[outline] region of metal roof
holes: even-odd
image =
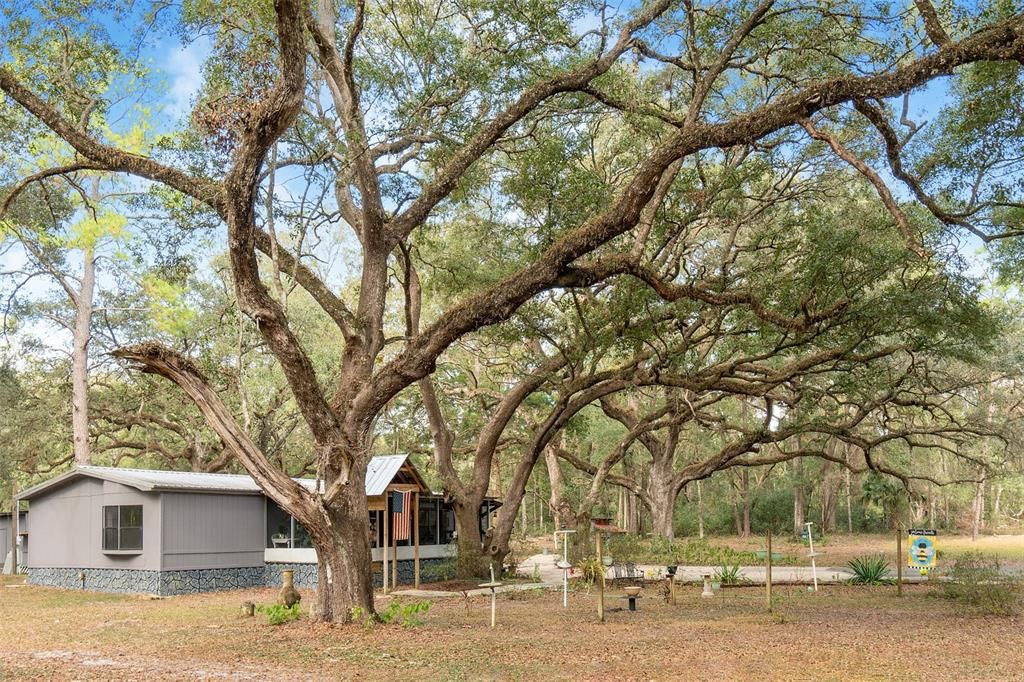
[[[180,491],[217,492],[235,494],[262,494],[261,489],[251,477],[246,475],[153,470],[93,466],[77,466],[66,473],[27,489],[18,495],[18,499],[28,499],[82,476],[86,476],[118,483],[144,491]],[[368,465],[365,489],[368,496],[381,495],[407,460],[408,455],[373,456]],[[315,479],[297,479],[293,479],[307,489],[313,490],[316,484]]]
[[[407,455],[391,455],[389,456],[376,456],[372,458],[368,465],[366,476],[365,489],[368,496],[382,495],[387,487],[407,460]]]

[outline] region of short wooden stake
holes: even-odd
[[[600,576],[598,588],[598,612],[599,622],[604,622],[604,613],[605,569],[603,561],[603,550],[602,533],[598,529],[596,540],[596,557],[600,572]]]
[[[902,552],[902,530],[898,528],[896,532],[896,557],[897,579],[897,596],[901,598],[902,594],[903,559]]]
[[[770,528],[766,535],[766,542],[767,546],[766,557],[766,592],[767,606],[770,613],[773,609],[772,586],[772,534]]]

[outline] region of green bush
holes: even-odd
[[[299,619],[301,615],[300,605],[297,603],[290,607],[280,604],[276,604],[265,606],[259,606],[256,610],[266,615],[269,625],[279,625]]]
[[[419,601],[402,604],[398,599],[393,599],[384,610],[380,611],[377,615],[380,622],[385,624],[398,623],[405,627],[415,627],[423,624],[420,614],[427,613],[432,603],[428,600]]]
[[[738,551],[725,547],[713,546],[705,539],[692,539],[669,541],[662,538],[654,538],[646,539],[631,535],[622,535],[609,539],[606,552],[619,564],[627,562],[668,566],[673,565],[749,565],[762,563],[755,553]],[[779,562],[794,561],[792,557],[786,556]]]
[[[865,585],[889,585],[894,583],[893,579],[887,575],[889,563],[884,555],[869,555],[855,558],[848,563],[849,568],[855,575],[846,582],[850,584]]]
[[[714,580],[725,586],[732,586],[748,584],[752,581],[740,574],[741,566],[738,564],[728,565],[730,564],[724,564],[714,571]]]
[[[947,575],[947,580],[942,585],[940,595],[969,609],[985,614],[1009,616],[1016,613],[1019,599],[1017,578],[1002,572],[998,558],[983,555],[978,552],[969,552],[958,557]]]
[[[594,557],[592,556],[581,559],[575,567],[579,577],[589,586],[594,584],[600,577],[604,571],[604,565]]]

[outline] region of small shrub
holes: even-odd
[[[351,608],[351,616],[353,621],[362,625],[364,629],[368,630],[373,628],[374,623],[374,619],[366,610],[358,606],[356,606]]]
[[[257,607],[256,610],[266,615],[269,625],[279,625],[299,619],[301,615],[300,605],[297,603],[290,607],[278,604]]]
[[[969,609],[992,615],[1012,615],[1017,612],[1018,594],[1018,584],[1014,577],[1003,572],[997,558],[985,556],[977,552],[971,552],[957,557],[948,575],[948,581],[943,583],[940,595]]]
[[[442,582],[454,579],[459,573],[460,567],[456,551],[440,562],[435,562],[423,568],[423,575],[427,582]]]
[[[376,623],[387,624],[397,623],[405,627],[415,627],[423,624],[423,620],[419,616],[429,610],[432,602],[425,600],[403,604],[397,599],[393,599],[384,610],[378,611],[374,617],[361,607],[353,607],[351,611],[352,620],[360,624],[366,629],[372,629]]]
[[[543,596],[547,590],[538,587],[520,590],[514,590],[504,593],[505,598],[510,601],[524,601],[534,599]]]
[[[398,623],[405,627],[414,627],[422,625],[423,621],[420,616],[428,611],[431,605],[429,600],[418,601],[404,604],[395,599],[390,602],[386,608],[377,614],[378,620],[383,624]]]
[[[627,563],[650,564],[665,566],[674,565],[688,565],[697,566],[735,564],[744,565],[759,564],[763,562],[754,552],[737,551],[727,547],[712,545],[707,539],[692,539],[668,541],[662,538],[645,539],[629,535],[621,535],[609,540],[607,552],[618,564]],[[795,561],[795,557],[785,556],[778,563]]]
[[[604,571],[604,565],[595,557],[587,557],[580,560],[575,568],[580,578],[589,586],[593,585],[600,577]]]
[[[740,574],[741,568],[740,564],[724,564],[714,571],[714,579],[719,582],[724,586],[734,586],[744,584],[749,584],[750,580]]]
[[[848,580],[848,584],[865,585],[889,585],[894,583],[893,579],[887,575],[889,564],[888,560],[882,555],[871,555],[858,557],[850,561],[848,565],[854,576]]]

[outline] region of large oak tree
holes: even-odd
[[[144,155],[124,149],[90,121],[89,108],[64,101],[25,65],[0,66],[0,90],[75,151],[74,162],[51,170],[49,177],[69,173],[84,164],[102,172],[131,174],[175,191],[213,212],[223,226],[238,301],[278,361],[315,445],[319,490],[302,489],[264,454],[190,359],[154,343],[122,348],[116,355],[176,383],[197,405],[212,428],[263,489],[306,527],[318,552],[320,618],[347,621],[354,606],[373,611],[365,479],[377,419],[393,397],[431,374],[438,357],[460,338],[507,319],[540,293],[631,274],[670,296],[702,299],[708,292],[673,287],[644,269],[619,237],[637,227],[646,211],[656,211],[660,181],[704,155],[769,140],[774,134],[852,105],[880,132],[887,131],[886,101],[980,62],[1024,61],[1024,19],[987,10],[976,27],[947,27],[927,0],[898,15],[874,14],[857,3],[736,2],[723,5],[655,0],[617,20],[605,8],[595,15],[597,28],[581,37],[571,27],[585,5],[540,2],[514,9],[505,4],[418,3],[400,8],[387,4],[280,1],[189,4],[190,19],[221,32],[217,62],[207,72],[210,96],[196,117],[221,154],[184,169],[172,153]],[[510,142],[525,139],[540,119],[570,113],[582,120],[596,109],[647,120],[653,131],[632,165],[608,174],[610,192],[531,242],[514,268],[457,298],[402,339],[389,338],[385,320],[393,284],[388,265],[432,222],[462,200]],[[291,252],[277,238],[261,201],[272,170],[291,164],[317,168],[333,188],[333,219],[347,223],[358,242],[358,281],[350,295],[342,295],[301,251]],[[273,282],[281,275],[303,286],[333,322],[343,357],[329,386],[317,373]],[[658,90],[644,77],[650,67],[677,85]],[[906,231],[899,207],[879,190],[897,228]],[[906,233],[911,248],[922,250],[914,235]],[[666,90],[675,104],[665,107]]]

